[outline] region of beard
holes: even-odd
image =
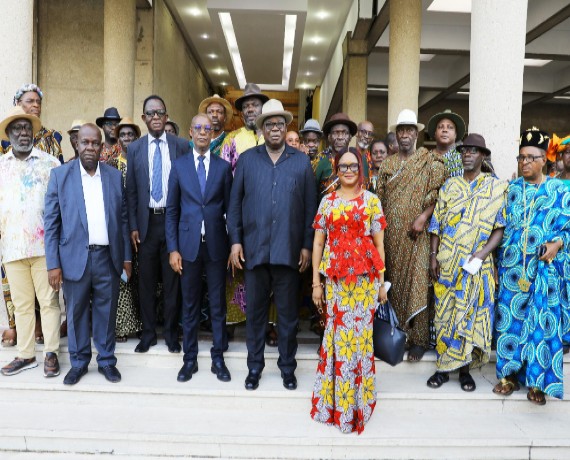
[[[245,125],[246,125],[246,128],[250,130],[255,131],[257,130],[257,126],[256,125],[255,120],[250,120],[252,121],[247,121]]]
[[[15,152],[23,154],[27,154],[30,153],[33,148],[33,142],[31,139],[28,145],[23,145],[17,142],[12,143],[12,147]]]

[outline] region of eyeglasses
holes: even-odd
[[[31,124],[16,124],[10,126],[10,131],[15,135],[19,135],[24,131],[25,131],[31,134],[33,129]]]
[[[160,116],[158,117],[163,117],[165,116],[167,112],[163,109],[158,109],[160,110],[153,110],[145,111],[144,113],[148,118],[152,118],[156,115]]]
[[[114,127],[118,126],[118,121],[105,121],[103,124],[103,126]]]
[[[362,136],[369,138],[375,137],[374,136],[374,132],[363,129],[360,129],[359,132]]]
[[[517,162],[522,163],[531,163],[538,160],[543,158],[543,156],[542,155],[534,156],[533,155],[523,156],[520,155],[516,157]]]
[[[286,125],[286,123],[284,122],[267,122],[263,124],[265,128],[266,129],[270,131],[277,127],[278,130],[282,130],[285,129]]]
[[[339,164],[338,167],[338,172],[343,173],[343,174],[349,171],[349,170],[354,173],[357,173],[359,170],[359,164],[357,163],[353,163],[351,164]]]
[[[473,147],[461,147],[458,149],[460,153],[464,155],[468,153],[475,155],[476,154],[480,151],[479,150],[477,147]]]
[[[211,125],[207,125],[197,124],[193,126],[193,130],[197,132],[201,132],[202,130],[202,129],[207,133],[211,132],[212,131],[212,127]]]
[[[331,137],[336,138],[346,138],[350,137],[350,133],[347,131],[331,131],[330,133]]]

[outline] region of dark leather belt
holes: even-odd
[[[93,244],[88,246],[89,251],[96,251],[105,249],[109,247],[108,245],[97,245]]]
[[[158,215],[165,214],[166,210],[166,208],[162,207],[160,208],[149,208],[152,215],[153,214]]]

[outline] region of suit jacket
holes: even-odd
[[[52,170],[45,199],[45,241],[47,270],[61,268],[65,279],[79,281],[85,272],[89,249],[89,239],[87,217],[79,161],[73,161]],[[123,262],[131,260],[131,250],[129,238],[126,199],[122,183],[122,174],[116,169],[104,163],[99,163],[101,178],[110,252],[116,274],[120,276],[123,270]]]
[[[241,154],[238,160],[232,188],[228,213],[228,230],[231,244],[243,244],[246,268],[250,270],[261,264],[285,265],[297,270],[301,249],[312,249],[314,232],[312,226],[317,207],[317,202],[313,171],[308,156],[288,145],[275,165],[270,158],[265,145],[259,145],[248,150]]]
[[[230,164],[216,155],[210,154],[210,161],[206,184],[204,198],[201,192],[193,152],[174,161],[170,172],[166,216],[166,239],[168,252],[178,251],[184,260],[194,261],[198,254],[201,242],[201,224],[204,220],[206,245],[210,257],[214,262],[227,258],[229,254],[229,242],[226,227],[226,215],[229,204],[231,187],[233,178]]]
[[[128,165],[126,182],[128,211],[129,230],[132,231],[138,230],[140,241],[144,242],[147,233],[149,217],[150,183],[148,152],[148,135],[146,135],[128,145],[127,162]],[[171,162],[190,151],[189,143],[187,140],[168,134],[166,134]]]

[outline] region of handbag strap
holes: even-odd
[[[389,300],[384,304],[379,304],[376,310],[375,316],[381,319],[380,313],[380,309],[384,309],[384,313],[388,317],[385,320],[387,319],[392,327],[399,327],[399,322],[396,315],[394,310]]]

